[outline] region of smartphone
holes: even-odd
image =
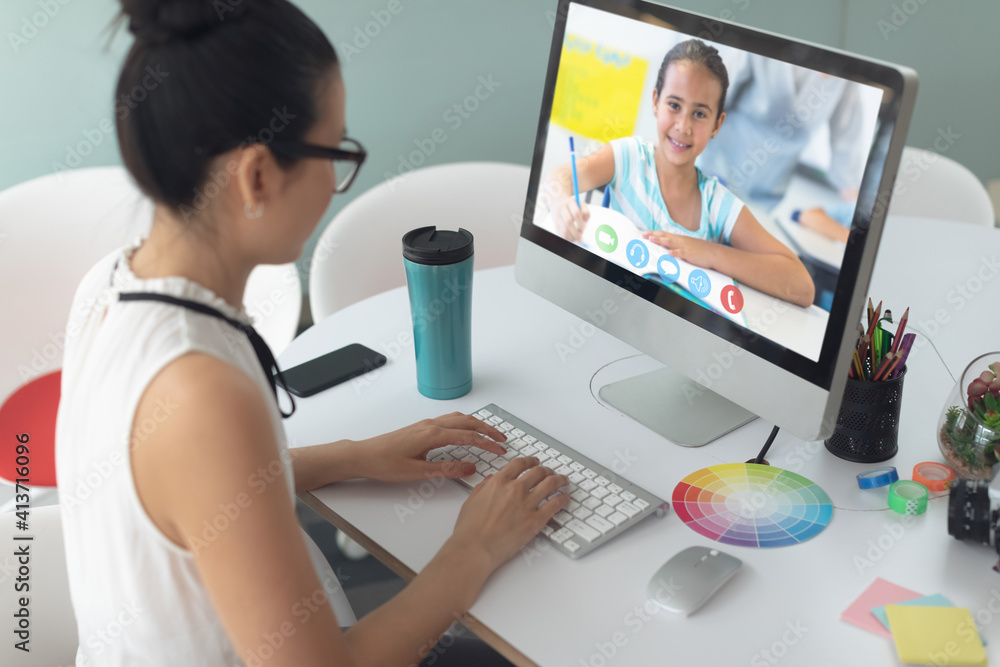
[[[363,345],[354,343],[286,370],[281,371],[291,393],[300,397],[307,397],[383,366],[387,361],[385,356]]]

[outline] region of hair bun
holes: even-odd
[[[249,0],[122,0],[123,14],[128,17],[128,28],[137,40],[149,44],[161,44],[176,39],[189,39],[218,28],[225,22],[240,17],[245,11]]]

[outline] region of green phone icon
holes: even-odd
[[[614,252],[618,244],[618,238],[614,229],[610,226],[605,224],[598,227],[596,231],[596,241],[599,248],[605,252],[610,253]]]

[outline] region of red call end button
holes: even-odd
[[[738,313],[743,309],[744,303],[744,299],[742,294],[738,288],[734,285],[728,285],[723,288],[721,292],[721,299],[723,307],[726,311],[734,314]]]

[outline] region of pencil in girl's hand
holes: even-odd
[[[571,159],[574,193],[575,199],[578,209],[582,208],[580,202],[578,181],[577,170],[573,137],[569,137]]]
[[[909,308],[907,308],[899,322],[892,346],[890,351],[895,353],[897,350],[902,340],[903,334],[905,330],[908,319]]]

